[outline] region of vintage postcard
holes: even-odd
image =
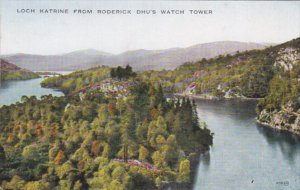
[[[162,1],[48,0],[0,0],[0,190],[300,190],[300,1]]]

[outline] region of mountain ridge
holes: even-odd
[[[67,70],[74,71],[102,65],[109,66],[124,66],[128,64],[132,66],[136,70],[151,70],[174,69],[186,62],[191,62],[199,60],[203,58],[211,58],[221,54],[232,54],[238,51],[243,51],[257,49],[262,49],[268,46],[257,43],[250,42],[226,41],[218,41],[209,43],[197,44],[183,48],[177,48],[179,47],[156,50],[151,50],[141,49],[125,51],[119,54],[113,54],[93,49],[88,49],[73,51],[68,53],[56,55],[45,55],[25,54],[21,53],[1,56],[9,61],[13,62],[18,66],[31,70],[58,71]]]

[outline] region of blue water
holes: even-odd
[[[252,101],[242,102],[244,101],[209,101],[197,100],[198,113],[201,120],[206,122],[211,131],[215,133],[214,138],[214,144],[209,152],[201,157],[194,186],[194,190],[300,190],[300,141],[299,137],[277,131],[258,125],[255,121],[255,106],[256,102]]]
[[[37,97],[41,97],[42,95],[46,95],[51,94],[54,96],[62,96],[63,94],[62,92],[55,90],[47,88],[43,88],[40,86],[40,82],[45,79],[43,78],[39,78],[35,79],[26,80],[18,81],[3,81],[1,82],[0,91],[0,106],[5,105],[9,105],[15,103],[20,100],[23,95],[30,96],[34,95]]]

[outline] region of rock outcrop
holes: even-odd
[[[257,118],[257,121],[262,124],[279,130],[288,131],[294,134],[299,135],[300,135],[300,109],[296,111],[293,110],[292,107],[284,107],[284,106],[279,110],[269,111],[265,109],[261,111]]]
[[[300,59],[300,54],[299,50],[295,48],[288,47],[286,48],[282,48],[278,53],[278,57],[277,55],[276,60],[274,64],[275,67],[283,68],[284,71],[288,71],[292,70],[294,66]]]
[[[263,110],[260,114],[258,118],[258,122],[264,125],[280,130],[288,131],[292,133],[300,135],[300,115],[297,116],[291,113],[283,111],[283,110],[276,112],[277,111],[273,112],[270,113],[265,110]]]

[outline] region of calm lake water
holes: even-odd
[[[40,82],[45,79],[43,78],[39,78],[35,79],[26,80],[18,81],[7,81],[1,82],[0,91],[0,106],[5,105],[9,105],[15,103],[20,100],[23,95],[29,96],[33,96],[34,95],[38,97],[40,97],[43,95],[51,94],[54,96],[62,96],[63,94],[62,92],[55,90],[47,88],[43,88],[40,86]]]
[[[197,100],[199,118],[206,122],[211,131],[215,133],[214,138],[214,144],[209,152],[201,157],[195,182],[194,190],[300,190],[300,139],[294,136],[284,133],[277,132],[269,128],[263,127],[255,123],[255,102],[231,101],[225,101],[221,102]]]
[[[271,129],[257,125],[255,121],[255,101],[211,101],[197,100],[198,111],[200,119],[208,124],[208,128],[215,133],[214,138],[214,144],[209,152],[201,157],[198,169],[198,174],[195,180],[194,190],[300,190],[300,139],[288,134],[274,131]],[[40,87],[40,82],[44,79],[41,78],[23,81],[13,81],[1,83],[0,91],[0,105],[8,105],[17,102],[24,95],[28,96],[33,95],[40,97],[41,95],[50,94],[57,96],[63,95],[61,92],[50,89]]]

